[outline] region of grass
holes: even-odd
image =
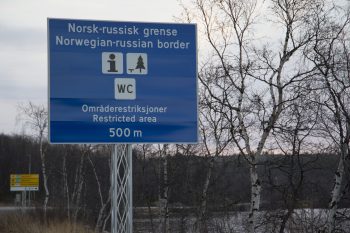
[[[33,216],[27,214],[15,213],[17,214],[3,215],[0,218],[0,233],[93,233],[95,232],[88,227],[78,223],[74,224],[66,220],[51,220],[48,224],[44,224],[37,218]]]

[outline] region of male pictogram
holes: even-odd
[[[123,55],[122,53],[114,52],[103,52],[102,55],[102,73],[105,74],[122,74],[123,72]]]

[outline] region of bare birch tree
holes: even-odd
[[[339,161],[337,169],[335,173],[334,184],[331,194],[331,200],[329,204],[329,210],[327,222],[327,232],[335,232],[338,206],[342,196],[346,174],[349,175],[349,166],[348,162],[349,158],[350,128],[350,53],[350,42],[349,38],[350,34],[350,10],[349,5],[340,7],[336,5],[331,5],[324,13],[319,15],[315,21],[315,28],[317,36],[306,52],[306,56],[313,62],[319,74],[319,77],[314,84],[315,86],[314,90],[319,96],[318,101],[323,110],[322,118],[323,130],[338,148],[339,156]]]
[[[25,126],[29,126],[34,136],[38,140],[39,146],[39,151],[41,162],[42,176],[43,180],[43,184],[45,192],[45,196],[43,205],[44,215],[44,219],[46,222],[47,211],[47,207],[49,200],[50,194],[48,186],[48,179],[46,158],[47,146],[47,139],[48,117],[47,108],[42,105],[37,105],[31,102],[26,103],[28,104],[23,105],[19,105],[18,110],[19,108],[19,112],[18,119],[24,122]]]
[[[153,233],[155,232],[154,222],[153,217],[153,215],[151,207],[151,201],[152,199],[150,194],[149,193],[150,184],[147,181],[146,169],[148,156],[152,153],[152,149],[153,149],[151,144],[143,144],[139,146],[139,149],[141,153],[142,158],[141,159],[142,163],[141,170],[142,175],[141,190],[142,199],[143,201],[144,199],[147,204],[148,213],[150,221],[151,227],[150,231]]]
[[[307,173],[314,170],[311,166],[315,161],[312,159],[303,159],[302,154],[307,151],[315,151],[316,144],[313,141],[317,133],[315,129],[319,122],[319,108],[316,103],[310,100],[307,91],[302,85],[298,84],[295,91],[300,94],[300,98],[288,104],[291,104],[282,115],[280,120],[276,125],[272,133],[277,147],[277,151],[281,151],[283,156],[277,161],[269,161],[269,172],[268,176],[270,185],[281,194],[285,209],[279,210],[277,215],[280,220],[273,224],[277,227],[276,232],[282,233],[286,231],[287,223],[291,219],[299,200],[307,175]],[[274,173],[280,173],[280,180],[286,180],[283,182],[275,180]],[[306,83],[308,86],[309,80]]]
[[[271,132],[285,107],[285,103],[299,97],[289,93],[291,84],[299,81],[313,72],[299,60],[303,47],[314,37],[308,29],[309,25],[308,18],[310,14],[315,14],[317,10],[315,1],[274,0],[261,2],[252,0],[195,0],[190,7],[185,7],[185,17],[190,20],[198,22],[210,47],[213,52],[208,60],[204,62],[204,68],[217,74],[213,76],[205,76],[198,74],[201,84],[211,96],[213,101],[224,106],[222,113],[230,123],[232,138],[236,146],[246,158],[250,165],[251,199],[251,205],[249,217],[249,232],[255,232],[257,225],[257,213],[260,209],[261,197],[261,181],[258,174],[259,157],[266,148],[266,144]],[[259,27],[265,27],[264,23],[269,24],[280,33],[264,42],[254,38],[254,30],[259,31]],[[261,9],[270,15],[267,19],[259,16]]]
[[[63,190],[63,196],[65,201],[68,221],[70,222],[71,221],[70,206],[70,192],[68,181],[68,176],[67,163],[67,159],[68,153],[70,149],[70,146],[64,146],[64,152],[62,162],[62,168]]]
[[[102,184],[100,176],[99,176],[94,162],[89,153],[87,156],[90,165],[93,172],[97,187],[98,194],[100,207],[98,215],[95,226],[95,232],[97,233],[102,232],[104,220],[108,217],[108,213],[109,208],[108,208],[111,202],[111,192],[112,194],[111,187],[112,187],[110,184],[110,189],[106,196],[103,193],[102,188]]]
[[[159,192],[160,215],[160,229],[159,231],[163,233],[169,233],[170,231],[169,207],[169,187],[168,166],[168,158],[169,154],[168,149],[169,145],[165,144],[161,145],[158,145],[158,151],[160,159],[160,165],[163,169],[163,173],[160,173],[161,169],[159,169],[159,171],[160,181],[163,182],[163,188],[160,187]]]
[[[222,112],[223,105],[215,105],[212,100],[212,98],[205,90],[201,93],[200,108],[200,116],[199,120],[200,122],[199,126],[202,139],[202,151],[199,152],[200,155],[205,156],[207,164],[206,174],[201,194],[200,203],[198,213],[198,220],[195,227],[197,232],[202,233],[208,232],[207,221],[208,190],[212,179],[213,171],[215,163],[215,160],[218,156],[225,155],[232,152],[228,148],[231,142],[230,138],[231,136],[227,122]],[[203,74],[204,75],[216,75],[211,73]]]

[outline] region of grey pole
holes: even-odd
[[[132,221],[133,217],[132,208],[132,148],[131,144],[118,144],[113,146],[112,158],[111,163],[111,174],[112,196],[111,233],[132,233]]]
[[[28,167],[29,165],[28,170],[29,174],[31,174],[31,154],[29,154],[29,163]],[[28,205],[30,208],[31,204],[31,191],[29,191],[28,194]]]

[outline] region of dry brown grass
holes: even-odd
[[[22,214],[13,214],[9,215],[4,215],[0,216],[0,233],[93,233],[93,231],[88,227],[81,224],[73,224],[66,221],[56,220],[58,221],[51,221],[47,224],[42,224],[39,219],[28,215]]]

